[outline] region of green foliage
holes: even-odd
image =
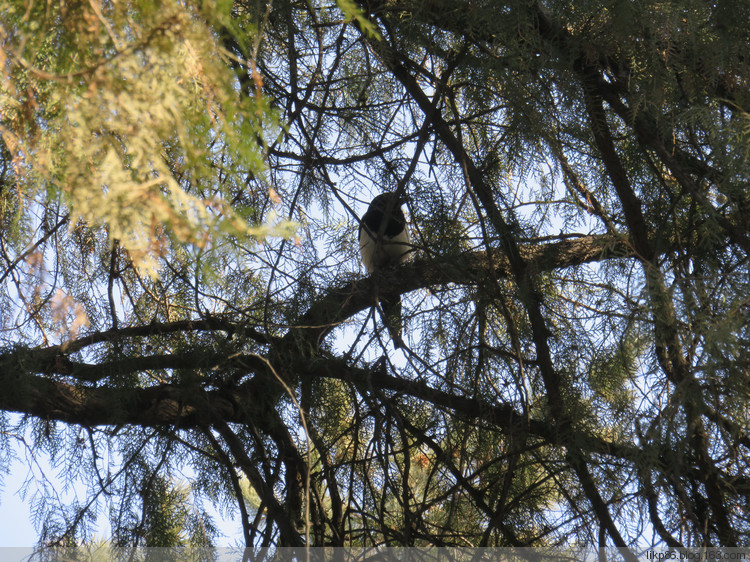
[[[380,37],[377,26],[372,23],[360,7],[356,4],[354,0],[336,0],[337,5],[347,19],[356,21],[360,29],[368,36],[373,39],[379,39]]]
[[[618,343],[600,350],[589,366],[588,381],[592,390],[600,397],[614,407],[616,411],[624,412],[631,404],[633,393],[629,384],[637,375],[638,362],[648,347],[648,339],[633,330],[626,333]]]
[[[144,512],[144,524],[143,539],[146,547],[211,546],[211,536],[214,531],[211,521],[206,518],[205,514],[196,513],[195,507],[192,503],[189,491],[185,486],[173,486],[157,476],[153,481],[144,484],[145,493],[143,506]]]

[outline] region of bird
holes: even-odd
[[[373,199],[361,220],[358,235],[361,258],[367,272],[371,274],[389,267],[403,263],[408,259],[411,248],[411,242],[405,216],[401,208],[405,200],[397,192],[387,192],[378,195]],[[379,299],[384,321],[394,343],[396,350],[404,346],[401,337],[402,322],[401,315],[401,300],[400,293],[391,294],[386,290],[379,295]]]

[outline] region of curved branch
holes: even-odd
[[[416,260],[406,265],[386,271],[331,289],[309,308],[284,338],[286,343],[302,339],[310,346],[317,348],[328,333],[348,318],[372,305],[372,295],[376,293],[376,286],[392,286],[401,294],[441,284],[471,284],[483,283],[488,277],[505,278],[510,276],[510,267],[505,253],[498,249],[490,252],[478,251],[423,260]],[[632,248],[623,240],[610,235],[590,235],[543,244],[526,244],[519,247],[520,255],[532,272],[547,272],[601,260],[633,257]]]

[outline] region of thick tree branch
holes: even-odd
[[[736,541],[726,510],[716,467],[709,453],[710,446],[703,422],[700,417],[705,408],[697,382],[691,372],[680,343],[676,312],[664,282],[664,277],[655,262],[655,250],[648,237],[649,229],[644,218],[640,202],[635,194],[613,142],[602,103],[591,85],[596,82],[595,76],[587,75],[584,79],[583,89],[592,132],[624,211],[633,243],[643,266],[653,316],[656,353],[662,369],[667,377],[685,397],[685,409],[691,431],[690,438],[697,459],[706,474],[706,490],[723,545],[735,545]]]
[[[302,338],[307,344],[317,348],[327,333],[349,317],[373,305],[372,300],[376,287],[386,282],[403,294],[420,289],[449,283],[474,285],[485,283],[488,278],[507,278],[511,275],[509,263],[505,253],[500,249],[487,252],[477,251],[422,260],[415,260],[407,265],[332,289],[314,303],[300,319],[297,327],[291,329],[284,339],[288,342]],[[625,241],[609,235],[591,235],[543,244],[529,244],[520,246],[519,253],[530,269],[536,272],[548,272],[602,260],[632,257],[632,249]]]

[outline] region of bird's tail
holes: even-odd
[[[395,349],[399,349],[404,347],[404,343],[401,336],[402,332],[402,318],[401,295],[397,294],[394,295],[382,295],[380,299],[380,303],[382,310],[384,323],[388,330],[393,341]]]

